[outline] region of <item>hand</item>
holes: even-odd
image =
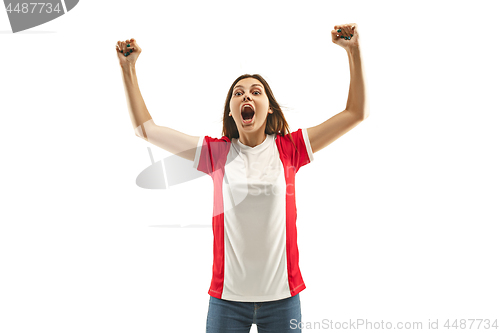
[[[121,66],[130,64],[134,65],[136,61],[142,50],[138,45],[135,39],[125,40],[124,42],[120,41],[117,42],[116,47],[117,55]]]
[[[352,24],[335,25],[335,30],[332,30],[332,42],[340,46],[348,51],[349,49],[359,48],[359,31],[358,27],[356,23],[350,23]],[[338,30],[342,30],[339,33]]]

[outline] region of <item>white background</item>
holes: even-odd
[[[303,322],[365,320],[376,322],[420,321],[439,320],[440,328],[447,319],[500,319],[499,224],[499,109],[498,20],[493,1],[462,2],[456,1],[107,1],[85,0],[61,18],[12,35],[6,12],[0,12],[1,64],[1,129],[0,332],[205,332],[212,264],[212,180],[207,176],[164,190],[146,190],[135,185],[137,175],[151,163],[147,148],[151,148],[156,161],[172,154],[134,136],[115,49],[116,41],[135,38],[143,51],[136,65],[141,92],[155,123],[193,135],[221,136],[223,103],[230,85],[241,73],[260,74],[269,82],[292,130],[314,126],[344,110],[349,87],[349,66],[346,52],[330,40],[335,24],[358,23],[371,109],[370,118],[317,154],[297,175],[298,238],[301,270],[307,288],[300,294]],[[167,227],[173,225],[206,224],[205,228]]]

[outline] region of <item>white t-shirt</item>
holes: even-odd
[[[254,147],[245,146],[237,137],[230,140],[225,136],[219,139],[206,136],[199,139],[193,167],[211,176],[214,184],[214,201],[212,223],[214,239],[214,253],[213,272],[209,295],[221,299],[236,301],[272,301],[294,296],[305,288],[299,267],[296,226],[295,175],[299,168],[313,161],[313,155],[306,129],[299,129],[290,133],[297,148],[296,151],[288,135],[266,134],[266,140]]]

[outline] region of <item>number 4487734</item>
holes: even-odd
[[[48,13],[57,12],[58,14],[61,10],[58,2],[54,8],[51,3],[17,3],[13,10],[12,7],[12,3],[9,3],[6,9],[8,13],[16,12],[19,13],[27,13],[29,12],[29,8],[30,4],[32,6],[31,13],[35,13],[35,9],[39,4],[41,9],[37,12],[41,14],[45,6],[45,12]]]
[[[452,323],[449,318],[445,323],[444,326],[445,327],[449,329],[451,328],[460,329],[470,329],[474,328],[481,329],[498,329],[497,319],[496,319],[492,322],[488,319],[459,319],[461,320],[455,319]],[[467,325],[467,322],[470,322],[470,325]]]

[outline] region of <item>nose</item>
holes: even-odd
[[[243,101],[249,101],[250,100],[250,96],[247,96],[246,93],[243,97]]]

